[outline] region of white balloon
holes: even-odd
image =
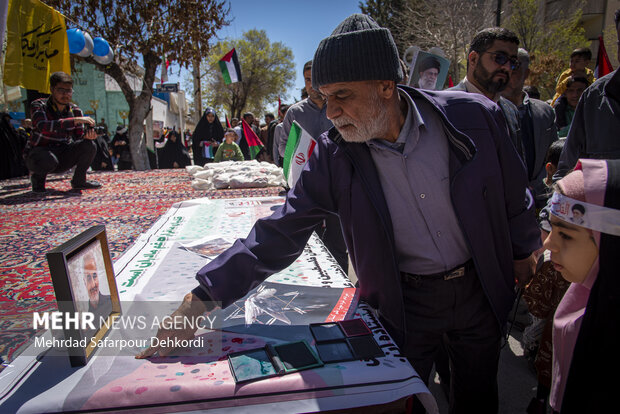
[[[417,56],[417,55],[421,49],[420,48],[420,47],[413,45],[415,46],[412,46],[408,47],[403,55],[403,59],[407,65],[409,67],[413,61]]]
[[[91,55],[92,54],[93,46],[93,42],[92,38],[87,32],[83,32],[85,42],[85,46],[84,47],[81,51],[77,53],[77,55],[83,57],[87,57]]]
[[[437,47],[431,47],[428,51],[428,52],[442,57],[446,57],[445,53],[441,48]]]
[[[93,55],[93,59],[98,63],[104,65],[106,65],[112,62],[114,58],[114,54],[111,48],[110,49],[107,55],[103,56],[101,56]]]

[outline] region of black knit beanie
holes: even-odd
[[[312,66],[312,85],[315,90],[322,86],[330,83],[373,80],[392,80],[399,83],[403,78],[403,72],[400,64],[398,51],[391,34],[389,30],[381,27],[371,18],[362,14],[353,14],[337,26],[330,36],[321,41],[315,53]]]

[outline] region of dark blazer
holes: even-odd
[[[247,237],[236,241],[234,245],[200,270],[197,275],[200,286],[193,291],[199,297],[210,297],[226,307],[244,295],[268,276],[289,266],[302,252],[315,227],[329,214],[338,214],[342,224],[344,238],[359,281],[360,297],[376,309],[395,340],[402,345],[405,335],[405,315],[401,287],[401,279],[389,209],[385,200],[376,168],[367,143],[346,143],[336,129],[332,128],[319,137],[317,146],[294,188],[288,192],[285,204],[271,216],[257,221]],[[428,100],[442,119],[449,142],[449,164],[452,205],[459,221],[484,290],[502,331],[515,298],[513,260],[525,258],[540,246],[540,235],[532,209],[527,207],[524,196],[527,180],[521,161],[510,142],[504,118],[496,105],[481,95],[442,91],[421,91],[399,85],[415,101]]]
[[[510,132],[510,138],[521,159],[523,162],[525,169],[525,151],[523,144],[520,120],[517,107],[507,99],[503,97],[500,97],[497,104],[501,109]],[[467,91],[466,86],[462,80],[460,83],[449,89],[450,90]]]
[[[533,124],[533,129],[535,157],[534,166],[532,174],[529,178],[529,185],[533,190],[538,200],[542,200],[546,198],[547,189],[543,181],[546,176],[545,161],[546,154],[551,144],[558,139],[557,128],[555,122],[555,113],[552,107],[543,101],[531,98],[526,94],[524,100],[524,104],[531,117]]]

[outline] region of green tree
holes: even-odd
[[[543,14],[541,9],[542,3],[538,0],[514,0],[511,4],[510,16],[505,26],[514,31],[519,37],[520,45],[530,53],[532,62],[530,66],[531,71],[528,80],[528,84],[536,85],[541,93],[541,99],[545,100],[550,98],[554,95],[557,76],[568,67],[570,55],[573,50],[580,47],[588,47],[590,43],[585,36],[585,30],[580,24],[582,17],[581,2],[563,10],[558,14],[556,19],[550,22],[542,21]]]
[[[192,64],[198,56],[205,56],[209,50],[209,41],[221,27],[228,23],[225,19],[229,10],[224,0],[74,0],[70,2],[62,0],[44,0],[46,4],[55,8],[94,36],[100,36],[107,40],[114,52],[115,60],[106,66],[96,63],[92,57],[84,59],[111,76],[119,85],[129,106],[129,136],[134,167],[138,170],[148,169],[149,165],[145,142],[142,138],[143,124],[150,111],[155,73],[164,56],[170,61],[185,66]],[[130,75],[139,78],[142,82],[139,92],[133,89],[129,80]]]
[[[494,9],[492,5],[495,1],[485,0],[406,0],[396,26],[396,36],[402,44],[419,47],[423,50],[427,50],[432,47],[440,47],[446,54],[446,58],[450,60],[450,74],[458,82],[461,78],[468,51],[470,41],[479,30],[488,27],[493,18]]]
[[[295,76],[292,50],[280,42],[271,43],[264,30],[253,29],[244,33],[241,39],[226,39],[214,45],[202,68],[205,74],[203,80],[204,100],[206,104],[219,110],[239,118],[244,111],[251,111],[259,115],[268,103],[277,102],[278,96],[284,96],[284,91],[293,86]],[[242,81],[225,86],[218,61],[233,48],[237,50],[241,71]]]
[[[360,1],[359,3],[359,7],[362,13],[371,17],[381,26],[389,29],[391,32],[397,45],[399,51],[403,52],[406,49],[407,45],[402,43],[396,36],[399,16],[403,10],[404,6],[406,0],[365,0],[364,2]]]

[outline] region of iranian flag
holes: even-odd
[[[284,174],[287,179],[288,184],[290,188],[294,187],[304,167],[307,163],[316,145],[315,139],[295,121],[293,121],[289,135],[285,151],[283,164]]]
[[[254,131],[248,124],[245,120],[242,120],[242,124],[244,136],[246,141],[248,145],[249,152],[251,159],[255,159],[257,155],[264,147],[263,143]]]
[[[231,51],[226,54],[223,58],[219,60],[219,65],[223,75],[224,80],[226,85],[233,83],[242,81],[241,76],[239,61],[234,47]]]

